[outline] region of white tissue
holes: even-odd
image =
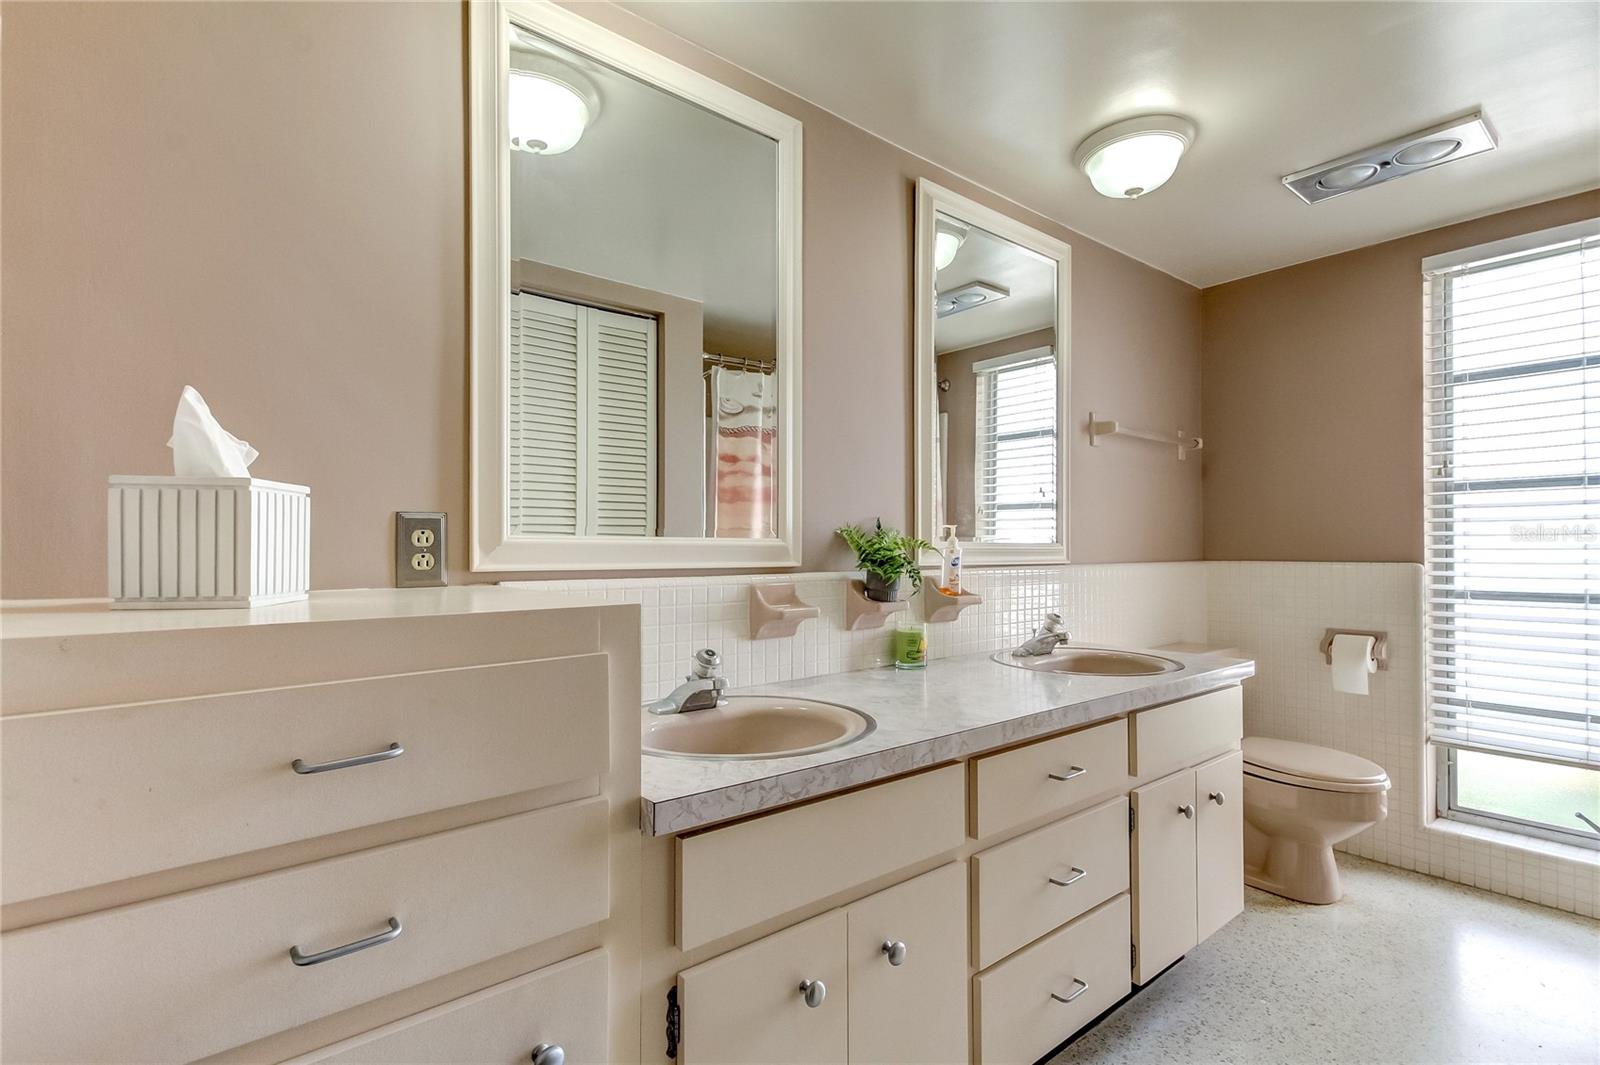
[[[1368,676],[1376,671],[1376,661],[1373,654],[1375,641],[1373,637],[1344,633],[1334,635],[1331,649],[1333,686],[1335,691],[1366,696],[1369,690]]]
[[[174,476],[183,477],[250,477],[248,467],[259,455],[247,442],[238,439],[224,429],[211,413],[204,399],[196,389],[186,385],[182,391],[174,418],[171,438],[167,442],[173,453]]]

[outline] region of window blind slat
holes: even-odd
[[[1600,768],[1600,219],[1585,236],[1541,249],[1425,273],[1425,516],[1429,631],[1427,663],[1429,741],[1439,745]]]

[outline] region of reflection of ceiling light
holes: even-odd
[[[943,318],[984,305],[995,303],[1008,297],[1010,291],[985,282],[976,281],[936,295],[936,317]]]
[[[1283,184],[1307,203],[1315,203],[1350,191],[1374,186],[1414,172],[1494,149],[1497,144],[1495,135],[1480,112],[1399,138],[1284,177]]]
[[[585,77],[553,60],[519,54],[514,55],[509,81],[508,121],[511,149],[537,154],[550,155],[563,153],[574,147],[599,114],[599,93]]]
[[[1125,120],[1096,131],[1081,143],[1074,156],[1074,164],[1084,170],[1096,191],[1111,198],[1136,198],[1159,188],[1173,175],[1181,158],[1195,139],[1195,125],[1189,120],[1177,115],[1153,115]]]
[[[951,264],[969,233],[969,227],[950,219],[940,216],[935,218],[934,229],[934,263],[935,271],[941,270]]]

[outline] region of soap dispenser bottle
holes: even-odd
[[[945,594],[958,597],[961,593],[961,544],[957,538],[954,524],[944,526],[945,536],[941,551],[943,559],[939,589]]]

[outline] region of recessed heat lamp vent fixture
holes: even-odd
[[[1489,151],[1497,146],[1496,135],[1480,111],[1470,115],[1283,177],[1283,184],[1305,202],[1310,204],[1376,185],[1448,162]]]
[[[1009,296],[1009,290],[981,281],[975,281],[936,295],[936,317],[942,318],[1003,300]]]

